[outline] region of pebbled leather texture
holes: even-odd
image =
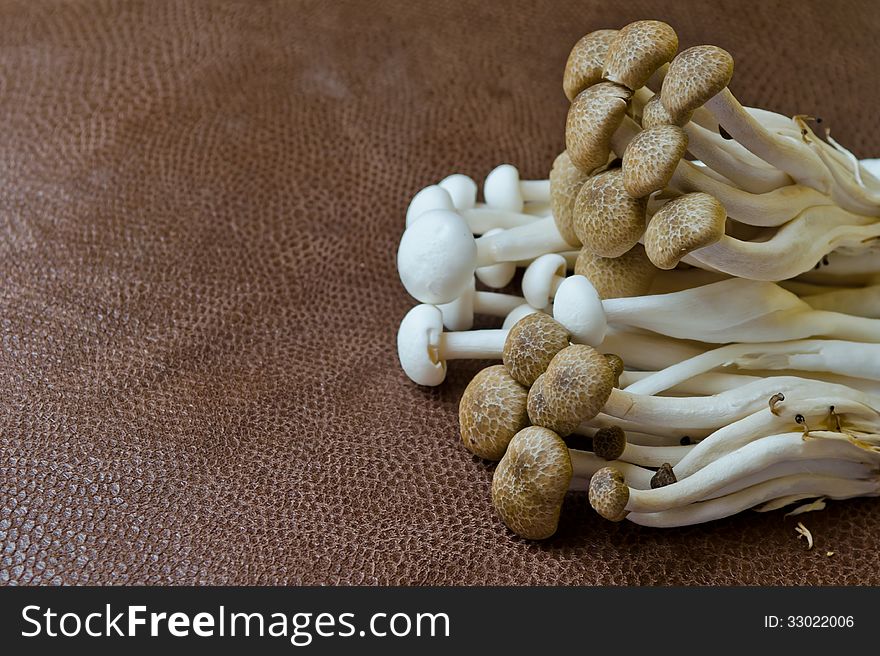
[[[877,12],[869,2],[526,2],[518,3],[450,2],[2,2],[0,14],[0,584],[879,584],[880,500],[832,502],[825,511],[800,516],[817,541],[809,553],[782,512],[750,513],[691,529],[655,530],[605,522],[589,509],[585,494],[569,495],[556,537],[539,544],[514,538],[490,506],[491,467],[471,457],[458,442],[457,402],[467,382],[485,363],[452,362],[447,383],[432,390],[408,382],[395,359],[397,322],[413,303],[396,279],[395,255],[409,198],[420,188],[458,170],[481,180],[497,163],[512,162],[529,178],[545,177],[562,145],[566,107],[560,81],[568,50],[583,33],[643,18],[664,18],[678,30],[682,47],[709,41],[731,50],[738,65],[731,88],[743,101],[787,113],[813,113],[860,157],[880,155]]]

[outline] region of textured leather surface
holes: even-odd
[[[509,160],[528,177],[544,177],[562,144],[566,102],[560,86],[568,49],[584,32],[649,17],[670,21],[684,46],[711,41],[732,51],[738,64],[732,87],[742,100],[780,111],[818,114],[859,156],[880,155],[877,8],[866,2],[519,2],[350,2],[1,2],[0,11],[0,572],[0,583],[143,584],[816,584],[880,583],[880,500],[847,501],[801,518],[817,539],[813,552],[795,538],[794,519],[754,513],[682,530],[654,530],[605,522],[589,509],[584,494],[568,498],[557,537],[539,545],[514,538],[490,507],[491,469],[459,446],[456,401],[481,363],[453,363],[446,385],[428,390],[409,383],[396,363],[395,327],[413,302],[398,283],[394,259],[408,200],[417,189],[456,170],[481,179],[494,165]]]

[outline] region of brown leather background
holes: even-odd
[[[562,68],[570,46],[585,32],[642,18],[664,18],[678,30],[683,47],[709,41],[731,50],[738,64],[732,88],[743,101],[788,113],[817,113],[859,156],[880,155],[879,13],[873,2],[450,2],[142,2],[0,2],[0,582],[28,584],[727,584],[880,584],[880,500],[845,501],[802,518],[818,542],[810,553],[781,513],[749,513],[701,527],[659,531],[602,521],[579,494],[568,499],[557,537],[538,545],[509,535],[489,504],[490,469],[459,446],[456,404],[466,382],[483,364],[453,363],[445,386],[426,390],[409,383],[396,364],[396,324],[413,303],[396,280],[395,255],[409,198],[417,189],[457,170],[481,179],[496,163],[515,162],[527,177],[544,177],[563,142]]]

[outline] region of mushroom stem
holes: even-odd
[[[733,364],[742,369],[768,369],[823,372],[871,380],[880,380],[880,344],[865,344],[836,340],[797,340],[788,342],[741,344],[729,344],[682,361],[635,382],[625,388],[627,392],[650,395],[660,393],[696,376],[726,364]]]
[[[766,502],[782,497],[825,497],[833,499],[845,499],[866,496],[877,496],[880,492],[880,478],[875,477],[865,480],[856,480],[808,474],[798,474],[774,479],[748,487],[732,494],[722,497],[656,513],[631,513],[625,518],[639,525],[655,527],[675,527],[693,525],[727,517]]]
[[[584,480],[588,481],[595,473],[603,468],[611,466],[619,470],[624,475],[627,482],[634,488],[644,490],[650,489],[650,480],[654,472],[629,462],[615,461],[610,461],[600,458],[591,452],[573,449],[569,449],[570,456],[573,469],[573,478],[570,490],[583,491],[586,487]]]
[[[850,431],[875,431],[880,429],[880,413],[867,405],[837,397],[826,396],[821,398],[803,399],[788,398],[778,403],[774,408],[765,408],[720,428],[702,440],[676,464],[674,469],[676,476],[683,479],[690,476],[719,458],[767,435],[790,431],[799,426],[820,426],[833,422],[836,429],[838,421]],[[791,409],[784,411],[780,408],[782,404]]]
[[[865,288],[847,289],[839,289],[805,296],[801,298],[815,309],[870,318],[880,318],[880,285],[874,285]]]
[[[508,331],[500,329],[483,329],[485,330],[450,332],[442,332],[439,339],[439,358],[443,360],[464,359],[501,359],[504,344]]]
[[[555,253],[573,248],[560,234],[553,217],[544,217],[521,226],[492,235],[485,235],[476,240],[477,250],[477,266],[484,266],[504,261],[514,261],[532,259],[546,253]]]
[[[844,434],[817,430],[815,439],[804,440],[801,433],[787,433],[769,436],[748,444],[733,452],[725,455],[673,484],[652,490],[631,490],[625,509],[630,512],[643,513],[659,512],[686,505],[698,501],[711,493],[781,462],[834,459],[869,464],[875,469],[880,461],[880,453],[874,453],[854,445]]]

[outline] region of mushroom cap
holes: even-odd
[[[528,304],[535,308],[544,309],[552,302],[552,290],[555,276],[565,277],[567,271],[567,263],[564,257],[557,253],[548,253],[537,258],[527,267],[523,275],[521,285],[523,296]]]
[[[482,370],[472,379],[463,393],[459,407],[459,417],[462,442],[469,451],[479,457],[495,461],[500,460],[514,435],[529,424],[527,409],[528,390],[513,379],[503,365],[493,365]]]
[[[619,379],[625,369],[625,364],[622,358],[616,354],[605,354],[604,356],[608,362],[612,369],[615,377],[615,387],[619,387]]]
[[[599,515],[611,521],[622,521],[628,513],[625,508],[629,500],[630,491],[624,480],[623,475],[616,469],[609,467],[605,467],[596,472],[591,478],[588,496],[590,504]]]
[[[462,174],[451,174],[439,182],[437,185],[446,190],[450,196],[455,209],[460,210],[471,209],[475,207],[477,198],[478,188],[477,184],[473,179],[466,175]]]
[[[484,182],[483,191],[486,204],[491,207],[520,213],[525,205],[520,186],[520,175],[517,168],[509,164],[502,164],[493,169],[487,176]]]
[[[643,130],[635,136],[625,150],[622,161],[623,183],[625,189],[631,196],[639,198],[647,196],[666,187],[687,149],[688,137],[683,129],[674,125],[660,125]]]
[[[673,59],[678,48],[678,38],[673,28],[664,22],[653,20],[644,20],[631,23],[622,28],[612,40],[605,56],[603,74],[605,79],[622,85],[634,90],[644,86],[655,71],[663,65]]]
[[[646,129],[662,125],[676,125],[680,127],[684,125],[691,120],[693,112],[687,112],[680,116],[674,117],[665,108],[660,99],[660,94],[656,94],[642,107],[641,126]]]
[[[714,196],[701,192],[694,192],[675,198],[664,205],[652,218],[646,231],[644,243],[646,252],[652,263],[659,268],[668,270],[674,268],[683,257],[693,251],[715,243],[723,237],[725,230],[726,212],[723,206]]]
[[[576,197],[583,184],[590,176],[576,167],[569,156],[567,151],[563,151],[555,159],[549,175],[551,194],[551,209],[557,229],[566,242],[575,246],[581,246],[573,227],[573,209]]]
[[[492,479],[492,502],[507,527],[522,538],[537,540],[548,538],[556,532],[563,501],[573,475],[573,471],[569,452],[564,442],[555,432],[542,427],[532,426],[523,429],[513,437],[506,452],[496,468]]]
[[[611,169],[591,178],[584,183],[577,197],[574,208],[573,221],[574,228],[584,248],[602,257],[617,257],[632,249],[644,233],[646,225],[647,199],[631,197],[624,186],[624,175],[622,169]]]
[[[422,189],[414,195],[408,207],[406,215],[406,227],[409,228],[416,219],[426,212],[433,210],[444,210],[455,211],[455,206],[453,200],[448,190],[439,185],[431,185]]]
[[[602,354],[591,346],[576,344],[561,350],[552,360],[546,371],[543,386],[543,391],[548,410],[556,420],[566,422],[573,421],[582,422],[593,418],[600,412],[610,396],[615,382],[614,371]]]
[[[555,295],[553,307],[553,318],[569,332],[574,342],[582,344],[599,345],[604,340],[607,330],[607,320],[602,303],[595,289],[587,278],[577,275],[566,277],[560,284]]]
[[[604,29],[591,32],[584,36],[575,44],[570,53],[566,64],[563,79],[563,90],[569,101],[573,100],[581,91],[602,81],[602,76],[605,57],[610,44],[618,31],[611,29]]]
[[[543,383],[545,374],[541,374],[535,381],[529,390],[527,404],[529,421],[534,425],[547,428],[562,436],[570,435],[577,428],[579,423],[571,420],[561,421],[549,410],[543,391]]]
[[[663,463],[650,480],[650,485],[651,489],[656,489],[676,483],[677,481],[673,468],[670,463]]]
[[[574,270],[576,274],[586,277],[597,291],[600,299],[619,298],[645,295],[649,292],[651,283],[657,271],[647,256],[642,244],[636,244],[631,250],[616,258],[606,258],[596,255],[585,249],[581,250],[576,260]]]
[[[728,86],[733,74],[734,64],[732,56],[724,49],[709,44],[686,49],[673,59],[661,88],[661,102],[671,116],[679,117],[701,106]]]
[[[460,296],[471,282],[477,264],[477,246],[467,223],[459,214],[447,210],[431,210],[421,215],[403,233],[397,255],[398,271],[402,282],[408,293],[423,303],[440,304],[449,302]]]
[[[414,307],[404,316],[399,327],[397,338],[398,356],[403,370],[411,380],[420,385],[435,386],[443,382],[446,375],[446,361],[440,359],[440,337],[443,331],[443,318],[440,310],[432,305],[422,304]]]
[[[449,330],[454,331],[465,331],[469,330],[473,327],[474,319],[474,303],[476,295],[476,289],[475,280],[473,280],[471,285],[466,289],[464,293],[452,302],[435,306],[441,311],[444,326]]]
[[[573,164],[584,173],[588,174],[607,163],[611,150],[611,138],[624,119],[632,92],[614,83],[602,82],[586,89],[579,94],[572,103],[568,112],[565,132],[566,150]]]
[[[502,354],[504,363],[513,378],[527,387],[531,386],[539,375],[545,371],[550,362],[558,352],[569,345],[569,333],[564,327],[547,314],[537,311],[522,318],[510,328],[504,344]]]
[[[616,460],[623,454],[626,444],[626,435],[623,429],[616,425],[601,427],[595,434],[593,438],[593,452],[599,457],[606,460]]]
[[[475,272],[477,278],[484,284],[489,287],[497,289],[503,288],[511,282],[516,273],[516,263],[505,261],[477,268]],[[482,235],[487,237],[503,232],[504,228],[494,228],[487,231]]]

